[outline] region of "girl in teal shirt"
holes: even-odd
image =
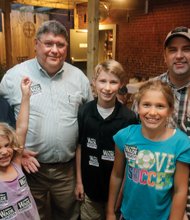
[[[126,177],[124,185],[121,209],[122,214],[121,219],[126,220],[182,220],[185,210],[187,198],[190,155],[190,141],[187,135],[178,129],[170,128],[166,126],[174,108],[174,103],[173,94],[170,88],[165,83],[158,81],[149,81],[142,86],[136,96],[136,100],[138,105],[138,113],[141,121],[141,125],[132,125],[119,131],[113,138],[116,144],[114,165],[110,181],[110,189],[108,205],[107,220],[116,220],[114,209],[115,205],[124,174],[124,171]]]

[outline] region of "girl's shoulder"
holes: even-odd
[[[182,162],[190,164],[190,138],[185,134],[187,133],[185,133],[179,129],[176,129],[176,132],[174,136],[173,135],[172,143],[175,143],[175,152],[177,160]]]
[[[176,132],[174,136],[174,138],[177,138],[177,140],[180,140],[184,142],[189,144],[190,143],[190,139],[187,134],[178,128],[176,128]]]
[[[118,131],[116,135],[121,135],[126,134],[130,135],[135,133],[133,132],[137,133],[135,132],[140,132],[141,128],[141,125],[139,124],[133,124],[131,125],[130,125]]]
[[[19,177],[23,175],[22,169],[21,166],[20,166],[13,162],[12,161],[8,167],[7,167],[6,171],[3,172],[0,177],[0,181],[3,182],[11,181],[15,180]]]
[[[125,142],[135,138],[138,136],[140,136],[141,132],[141,125],[139,124],[133,124],[131,125],[130,125],[118,131],[113,137],[114,141],[117,142],[117,141],[125,143]]]
[[[11,164],[13,168],[18,174],[19,176],[22,175],[23,175],[23,173],[22,169],[21,164],[16,163],[14,160],[11,162]]]
[[[129,145],[134,144],[135,140],[136,142],[137,137],[140,137],[141,135],[141,125],[139,124],[132,124],[134,125],[130,125],[125,128],[122,129],[116,133],[117,134],[113,136],[114,141],[118,148],[122,151],[123,151],[127,143]]]

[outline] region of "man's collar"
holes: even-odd
[[[165,77],[166,77],[166,81],[170,87],[171,86],[173,89],[177,90],[181,90],[185,88],[190,87],[190,82],[188,82],[182,86],[180,87],[176,87],[171,81],[169,77],[169,71],[167,71]]]

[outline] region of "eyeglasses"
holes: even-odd
[[[60,49],[64,49],[67,45],[64,43],[58,43],[60,42],[56,43],[52,42],[53,41],[48,41],[42,42],[39,38],[38,41],[42,44],[48,49],[52,49],[54,46],[55,44],[57,48]]]
[[[188,28],[186,27],[178,27],[174,29],[171,33],[172,34],[180,32],[183,32],[188,33]]]

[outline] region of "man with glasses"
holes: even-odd
[[[51,206],[52,220],[77,220],[79,213],[79,207],[74,195],[75,179],[75,166],[74,161],[76,144],[78,136],[78,132],[77,115],[79,106],[92,99],[90,84],[86,76],[77,68],[64,61],[67,55],[68,41],[68,35],[64,26],[60,23],[56,21],[47,21],[39,28],[36,35],[35,44],[36,58],[24,62],[14,67],[8,71],[3,78],[0,87],[0,91],[12,106],[14,106],[15,115],[17,116],[19,111],[21,99],[20,82],[23,76],[29,76],[32,81],[31,90],[29,126],[26,143],[26,148],[35,152],[38,152],[37,159],[40,165],[36,173],[37,166],[37,161],[28,154],[29,159],[24,161],[23,165],[28,172],[27,177],[28,182],[38,207],[41,219],[42,220],[50,219],[46,215],[46,208],[47,198],[49,198]]]

